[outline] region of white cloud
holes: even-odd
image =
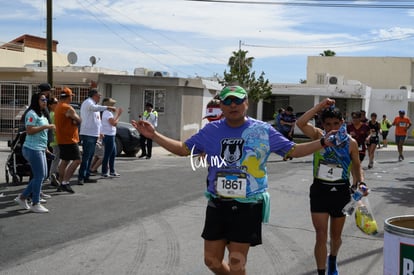
[[[278,59],[285,61],[287,56],[291,56],[293,60],[306,60],[306,55],[317,55],[327,49],[332,49],[339,55],[389,54],[410,55],[412,46],[412,11],[368,9],[337,9],[293,7],[267,5],[225,4],[187,1],[181,0],[143,0],[139,1],[113,0],[53,0],[53,38],[59,41],[58,51],[65,52],[74,51],[78,53],[80,64],[89,64],[89,57],[93,55],[102,58],[97,65],[131,71],[136,67],[158,68],[182,71],[182,75],[192,75],[195,70],[201,75],[209,76],[213,73],[222,73],[232,52],[238,50],[239,41],[242,41],[242,50],[248,50],[250,56],[254,56],[263,69],[268,71],[283,70],[283,66],[276,66]],[[4,27],[2,40],[12,39],[25,33],[41,36],[45,36],[46,1],[17,0],[5,2],[0,11],[0,22]],[[378,44],[377,42],[389,39],[403,38],[396,48],[392,42]],[[292,71],[292,79],[305,78]],[[307,63],[297,64],[305,68]]]

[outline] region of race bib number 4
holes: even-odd
[[[336,165],[332,165],[324,164],[321,163],[319,167],[318,174],[318,178],[323,180],[332,181],[336,181],[342,179],[342,167]]]
[[[216,190],[218,196],[229,198],[246,198],[247,177],[245,173],[222,173],[217,173]]]

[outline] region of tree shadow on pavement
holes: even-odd
[[[396,204],[407,207],[414,207],[414,177],[407,177],[405,178],[396,178],[397,181],[404,182],[412,182],[412,184],[397,185],[397,184],[391,187],[383,187],[375,188],[375,192],[381,192],[385,195],[383,197],[385,201],[394,204]]]

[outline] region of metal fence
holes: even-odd
[[[39,92],[38,87],[39,83],[29,83],[0,81],[0,138],[8,140],[13,139],[18,129],[22,124],[21,120],[23,114],[30,104],[30,100],[33,93]],[[81,102],[86,98],[90,87],[86,85],[85,86],[73,85],[61,85],[56,87],[51,92],[50,96],[53,96],[59,98],[60,93],[65,86],[71,88],[74,93],[73,102]]]

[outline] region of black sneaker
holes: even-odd
[[[59,182],[56,174],[51,174],[51,181],[50,185],[57,187],[58,187],[60,183]]]
[[[75,193],[73,189],[71,188],[70,184],[64,184],[66,185],[61,185],[60,187],[61,191],[65,191],[69,193]]]
[[[146,154],[142,154],[144,155],[141,155],[137,158],[142,158],[146,157]]]
[[[85,183],[97,183],[97,180],[96,179],[92,179],[88,178],[86,180],[86,178],[82,181]]]
[[[98,171],[94,170],[96,171],[89,171],[90,176],[96,176],[98,173]]]

